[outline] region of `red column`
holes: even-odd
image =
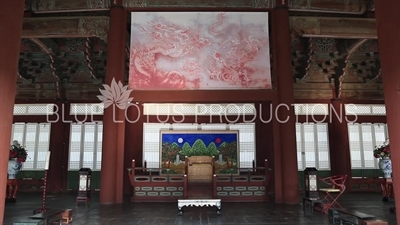
[[[138,104],[128,108],[127,114],[126,135],[129,139],[125,146],[125,150],[124,165],[127,165],[127,167],[131,167],[133,158],[135,161],[137,167],[141,167],[142,163],[143,135],[143,120],[140,118],[143,107]],[[126,169],[125,167],[124,174],[124,194],[132,194],[132,186]]]
[[[382,74],[382,78],[384,87],[384,94],[386,109],[386,113],[391,150],[393,150],[391,154],[393,174],[394,196],[400,196],[400,150],[400,139],[398,138],[400,133],[400,119],[399,115],[400,111],[400,65],[399,61],[400,47],[400,32],[397,30],[400,25],[400,16],[399,12],[400,8],[400,1],[396,0],[375,1],[378,40]],[[400,202],[398,198],[395,202],[396,208],[396,214],[399,219],[400,215]]]
[[[282,193],[283,203],[298,204],[299,200],[299,183],[298,178],[297,155],[296,144],[295,121],[294,110],[292,106],[294,104],[293,81],[291,58],[291,45],[289,27],[289,13],[286,6],[276,7],[273,13],[272,21],[273,27],[272,31],[273,45],[272,49],[274,57],[274,70],[276,73],[276,86],[280,105],[275,105],[277,121],[279,118],[280,149],[275,149],[275,154],[280,154],[280,161],[275,162],[281,165]]]
[[[126,175],[127,176],[124,162],[125,144],[125,113],[123,110],[119,110],[119,117],[118,117],[121,122],[117,124],[117,142],[116,151],[117,155],[116,174],[116,203],[123,203],[123,199],[124,179],[124,175]]]
[[[65,139],[66,126],[69,126],[69,124],[63,122],[61,118],[62,115],[67,115],[63,111],[63,102],[57,100],[56,106],[58,117],[50,118],[50,120],[55,122],[51,124],[50,143],[49,149],[51,151],[49,168],[48,173],[47,191],[51,193],[58,193],[62,191],[63,187],[63,180],[67,180],[67,176],[64,173],[64,168],[68,168],[68,164],[64,164],[65,159],[69,157],[64,157],[65,152],[68,152],[68,147],[65,141],[70,139]]]
[[[102,163],[100,189],[100,204],[115,203],[122,203],[123,191],[123,183],[124,165],[123,161],[124,155],[124,135],[125,123],[123,118],[124,113],[119,110],[116,105],[112,105],[105,109],[103,119],[103,138]],[[111,85],[113,78],[118,83],[120,80],[124,84],[125,64],[125,49],[127,24],[126,13],[122,5],[122,1],[118,0],[110,9],[110,26],[108,38],[107,61],[107,67],[105,84]]]
[[[0,5],[0,80],[1,78],[0,87],[0,148],[2,152],[0,159],[0,217],[1,225],[4,218],[4,211],[5,203],[4,199],[6,192],[8,157],[10,145],[13,116],[13,108],[15,99],[19,54],[20,48],[22,27],[24,8],[24,1],[6,0],[1,0]]]
[[[281,140],[280,123],[276,120],[275,119],[271,122],[273,122],[273,134],[272,134],[274,142],[273,145],[274,152],[273,155],[274,165],[273,169],[274,187],[275,199],[275,203],[284,203],[283,196],[283,182],[282,180],[284,176],[283,177],[282,168],[282,154],[280,150],[281,148],[280,143],[281,145]],[[274,106],[279,105],[279,101],[278,100],[274,100],[271,107],[276,107]],[[273,113],[273,116],[275,116],[275,113]]]
[[[347,174],[346,187],[350,187],[352,174],[351,167],[351,162],[350,151],[349,147],[348,134],[347,121],[345,113],[345,108],[343,102],[335,99],[331,102],[329,114],[330,115],[329,120],[328,127],[330,150],[331,175],[340,175]]]

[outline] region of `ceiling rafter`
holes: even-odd
[[[58,47],[56,48],[55,46],[56,44],[52,41],[48,39],[40,40],[36,38],[30,38],[30,40],[41,48],[41,50],[45,52],[48,56],[50,60],[51,75],[56,79],[55,84],[56,97],[59,98],[61,97],[60,90],[60,79],[58,75],[56,74],[56,70],[54,57],[55,55],[53,49],[57,49],[56,50],[58,53]]]
[[[338,81],[338,87],[337,85],[336,90],[337,96],[335,96],[339,98],[342,96],[343,82],[343,77],[347,75],[348,71],[349,66],[350,68],[349,60],[353,54],[353,53],[357,51],[358,48],[369,40],[370,39],[361,39],[351,43],[346,50],[347,50],[344,57],[345,57],[344,62],[345,64],[343,68],[342,69],[343,73],[339,76]]]

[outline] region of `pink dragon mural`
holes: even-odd
[[[197,90],[226,89],[271,89],[269,38],[268,33],[268,12],[132,12],[130,57],[129,88],[136,90]]]

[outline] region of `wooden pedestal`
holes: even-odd
[[[62,223],[65,224],[69,224],[72,220],[72,211],[73,213],[72,209],[67,209],[63,212],[62,217]]]
[[[88,197],[77,197],[76,199],[76,203],[77,205],[81,203],[85,203],[86,205],[90,204],[90,198]]]
[[[365,220],[361,221],[360,225],[388,225],[388,222],[380,220],[374,219],[372,220]]]

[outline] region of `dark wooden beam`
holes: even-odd
[[[265,1],[243,0],[193,0],[189,1],[181,0],[122,0],[122,5],[127,8],[131,9],[138,8],[171,8],[180,10],[226,8],[241,8],[245,9],[248,8],[252,9],[263,8],[273,8],[275,5],[275,1]],[[94,0],[90,1],[74,0],[64,1],[66,0],[26,0],[25,11],[31,11],[37,14],[40,13],[57,13],[61,12],[100,11],[108,10],[112,3],[112,0]]]
[[[189,1],[181,0],[122,0],[122,5],[130,9],[141,8],[169,8],[185,10],[224,8],[250,9],[265,8],[272,8],[283,3],[280,2],[287,2],[290,11],[315,12],[330,13],[353,14],[357,14],[359,15],[374,9],[373,0],[349,0],[345,1],[329,0],[278,1],[242,0],[193,0]],[[71,0],[67,1],[63,0],[25,0],[25,11],[31,11],[37,14],[42,13],[78,12],[83,11],[87,12],[94,11],[102,11],[109,10],[112,0],[93,0],[89,1],[75,0]]]
[[[255,9],[260,8],[274,8],[274,1],[265,1],[243,0],[193,0],[189,1],[185,0],[123,0],[123,6],[129,8],[171,8],[187,10],[194,9],[202,9],[225,8],[251,8]]]
[[[364,0],[350,0],[344,1],[322,0],[304,0],[302,1],[289,1],[288,6],[290,11],[312,12],[329,13],[354,14],[364,14],[367,9],[367,2]]]
[[[376,20],[368,18],[350,18],[328,17],[302,17],[294,16],[289,18],[290,23],[291,35],[294,37],[298,36],[305,37],[331,38],[364,39],[377,39],[376,24]]]
[[[44,17],[42,18],[25,18],[23,23],[22,38],[60,38],[71,37],[69,38],[78,37],[97,37],[107,42],[107,39],[109,27],[109,17]]]
[[[61,0],[33,0],[31,4],[30,3],[31,9],[34,13],[46,13],[69,12],[73,12],[86,11],[84,12],[94,11],[109,10],[110,2],[109,0],[95,0],[91,1],[73,0],[67,0],[69,1]],[[25,1],[30,2],[29,0]]]

